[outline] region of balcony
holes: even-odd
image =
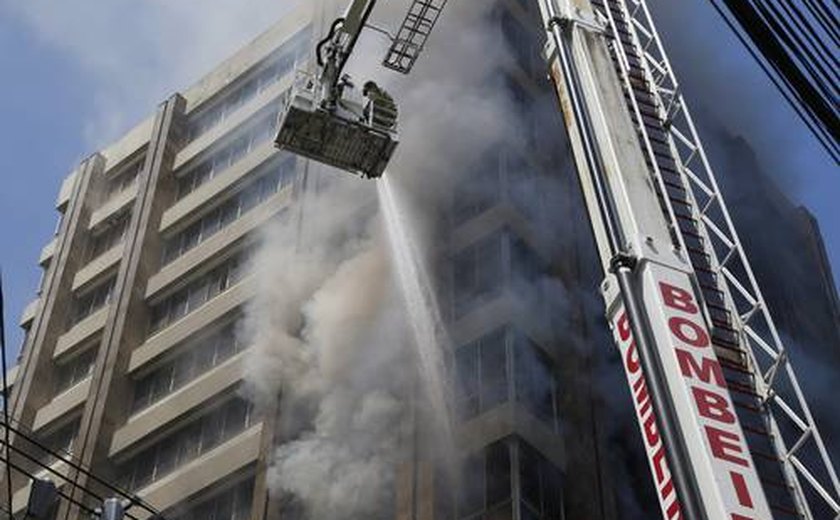
[[[31,324],[35,318],[37,314],[40,305],[41,299],[38,297],[28,303],[24,309],[22,313],[19,321],[19,325],[24,328]]]
[[[174,505],[216,483],[244,469],[258,460],[263,429],[262,423],[253,426],[240,434],[161,479],[138,491],[137,495],[163,512]],[[150,515],[138,509],[131,512],[142,520],[148,519]]]
[[[32,429],[36,431],[45,427],[69,413],[83,406],[89,394],[92,379],[89,375],[89,377],[56,396],[48,403],[39,409],[35,416]]]
[[[270,103],[277,100],[287,90],[291,87],[293,75],[290,74],[287,78],[281,80],[260,93],[241,107],[232,115],[185,146],[176,156],[173,169],[177,170],[196,157],[215,142],[240,125],[247,121]]]
[[[86,265],[76,273],[73,280],[72,289],[75,292],[92,283],[104,273],[114,267],[118,265],[123,255],[125,247],[125,243],[121,243],[93,259]]]
[[[255,168],[267,160],[273,157],[277,152],[270,138],[240,160],[200,186],[180,200],[163,213],[159,230],[165,232],[186,217],[203,208],[219,195],[238,182]]]
[[[200,376],[159,401],[133,415],[126,424],[114,433],[109,453],[112,457],[127,449],[148,436],[165,428],[198,407],[237,385],[242,379],[245,352],[241,352]]]
[[[53,354],[53,358],[57,358],[66,353],[90,338],[103,329],[107,321],[110,305],[106,304],[101,308],[76,324],[66,333],[59,337]]]
[[[250,275],[237,284],[214,298],[187,315],[152,335],[141,345],[133,351],[129,363],[129,372],[134,372],[153,360],[164,354],[196,332],[203,329],[244,304],[255,294],[258,281],[254,275]]]
[[[56,202],[56,207],[60,212],[64,209],[69,202],[72,196],[76,181],[78,177],[77,171],[74,171],[66,177],[63,181],[58,194]]]
[[[185,275],[195,270],[217,254],[228,249],[232,245],[262,225],[276,215],[290,204],[292,193],[292,185],[284,188],[264,202],[253,208],[223,229],[219,229],[216,233],[162,268],[159,272],[150,278],[147,285],[146,294],[147,299],[153,298]]]
[[[139,182],[133,184],[124,190],[114,194],[92,213],[89,225],[89,229],[94,229],[110,218],[116,215],[133,203],[139,191]]]
[[[42,249],[39,256],[39,266],[45,267],[51,260],[55,253],[57,245],[57,236],[53,236],[53,237]]]

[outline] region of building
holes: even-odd
[[[257,409],[239,393],[249,344],[239,324],[260,283],[248,270],[262,228],[323,181],[304,183],[311,165],[276,151],[272,143],[278,109],[293,81],[293,70],[307,59],[331,18],[313,12],[307,2],[190,88],[165,100],[155,112],[115,143],[84,160],[63,182],[56,205],[61,218],[54,237],[38,259],[45,272],[37,299],[25,309],[20,325],[27,331],[20,364],[13,376],[13,415],[22,434],[13,435],[18,468],[56,481],[71,499],[89,509],[98,505],[94,495],[111,496],[108,482],[137,495],[173,520],[253,520],[300,517],[300,504],[268,488],[267,475],[284,417],[270,409]],[[422,439],[408,448],[388,492],[393,502],[380,518],[403,520],[537,519],[542,520],[648,518],[657,507],[620,366],[606,364],[614,377],[609,386],[602,379],[605,354],[615,348],[594,314],[602,313],[596,294],[601,275],[572,165],[553,94],[543,72],[534,2],[498,0],[483,21],[510,55],[479,77],[514,117],[517,137],[504,146],[488,146],[462,165],[434,227],[438,244],[434,264],[452,345],[448,358],[453,376],[456,448],[460,478],[454,490],[429,442]],[[26,439],[30,435],[59,455],[70,456],[106,482],[92,479]],[[13,483],[15,514],[25,509],[29,482],[19,471]],[[85,518],[84,510],[63,499],[55,518]],[[629,413],[617,419],[604,402],[625,401]],[[808,246],[820,252],[818,233],[810,233]],[[133,508],[139,519],[149,514]]]
[[[28,434],[59,455],[69,456],[104,480],[137,495],[170,518],[236,520],[296,516],[280,497],[269,497],[265,475],[275,441],[274,413],[259,413],[238,394],[247,342],[237,333],[243,310],[258,285],[246,268],[260,229],[307,189],[301,181],[305,163],[273,149],[277,113],[296,66],[309,56],[321,24],[304,5],[184,92],[173,94],[150,116],[109,147],[92,154],[65,179],[58,196],[59,226],[38,261],[45,271],[37,300],[27,307],[20,322],[26,333],[20,364],[13,377],[13,413],[19,429],[12,442],[31,457],[16,456],[20,468],[55,481],[64,493],[83,508],[61,499],[56,518],[82,518],[98,501],[84,489],[109,497],[113,491],[26,440]],[[515,59],[498,70],[506,80],[496,85],[524,115],[543,97],[555,132],[538,134],[534,125],[523,144],[485,154],[456,187],[448,223],[441,231],[449,245],[442,250],[439,272],[454,345],[459,456],[464,462],[464,488],[453,496],[422,452],[400,469],[393,510],[382,518],[562,518],[617,518],[605,465],[592,391],[586,375],[590,358],[577,352],[587,333],[563,338],[558,326],[585,328],[580,302],[551,297],[550,279],[574,285],[582,264],[574,248],[560,255],[539,235],[550,200],[538,200],[540,176],[552,176],[563,188],[576,189],[568,154],[553,152],[544,139],[562,139],[560,120],[540,69],[539,44],[528,24],[537,24],[536,6],[522,1],[500,1],[487,20],[509,43]],[[15,514],[25,508],[29,482],[19,472],[13,482]],[[582,209],[569,204],[562,209],[569,234]],[[562,299],[563,320],[552,316]],[[482,191],[472,190],[479,175]]]

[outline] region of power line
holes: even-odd
[[[836,67],[828,66],[804,40],[812,41],[815,36],[812,26],[803,19],[796,22],[797,27],[807,27],[802,38],[798,36],[790,24],[774,5],[769,5],[759,0],[748,2],[736,0],[710,0],[714,8],[760,66],[803,122],[835,161],[840,163],[840,119],[838,119],[836,98],[824,80],[828,80],[836,91],[836,85],[830,74],[820,75],[827,69],[833,71]],[[729,15],[725,12],[718,2],[727,6]],[[825,14],[819,8],[811,10]]]
[[[5,425],[9,426],[9,397],[8,392],[7,369],[4,314],[4,300],[2,286],[2,272],[0,272],[0,352],[2,376],[3,417]],[[12,492],[11,469],[7,460],[6,469],[7,495],[7,509],[12,511]],[[6,448],[7,458],[10,458],[9,448],[10,444],[9,439],[9,430],[7,426],[4,430],[4,437]]]

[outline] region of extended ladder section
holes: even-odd
[[[448,0],[412,0],[412,3],[391,45],[383,62],[383,66],[392,70],[405,74],[410,72],[419,55],[422,51],[429,36]]]
[[[774,517],[779,518],[840,518],[840,484],[831,462],[735,229],[644,0],[592,0],[592,4],[610,34],[610,52],[623,86],[625,98],[675,242],[686,252],[694,271],[713,342]]]

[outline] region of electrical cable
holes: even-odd
[[[811,0],[804,0],[806,6],[814,19],[816,19],[825,32],[829,35],[835,45],[836,46],[840,45],[840,31],[837,27],[837,20],[832,20],[832,15],[822,10],[824,7],[819,1]]]
[[[825,78],[833,83],[838,78],[837,65],[837,59],[830,53],[809,23],[804,17],[793,12],[787,4],[783,2],[778,4],[785,13],[778,13],[781,23],[786,25],[791,22],[795,27],[796,31],[791,31],[792,35],[797,39],[799,34],[805,42],[802,44],[804,52],[809,52],[813,49],[813,60],[816,66],[824,72]],[[771,8],[775,8],[774,4],[770,1]],[[795,3],[790,5],[796,10]],[[833,90],[837,90],[836,83]]]
[[[8,447],[10,444],[8,424],[9,426],[9,397],[8,392],[7,369],[4,312],[4,299],[2,287],[2,272],[0,272],[0,352],[2,376],[3,416],[4,424],[8,426],[4,430],[4,438],[7,448],[7,457],[10,458]],[[12,511],[12,492],[11,469],[7,460],[6,468],[7,498],[8,509]]]
[[[811,113],[805,109],[804,103],[794,90],[785,82],[783,77],[773,64],[765,62],[758,54],[726,14],[723,8],[717,4],[717,0],[711,0],[712,6],[751,56],[788,103],[803,124],[809,129],[835,162],[840,162],[840,146],[836,141],[832,140],[826,129],[820,126]]]
[[[130,501],[153,515],[161,513],[147,503],[142,499],[119,488],[102,479],[85,468],[80,464],[73,461],[73,459],[61,454],[45,445],[34,437],[34,435],[28,435],[24,430],[9,425],[8,429],[55,458],[59,461],[63,462],[71,468],[76,470],[84,474],[92,480],[101,485],[110,491]]]
[[[735,0],[711,0],[712,5],[725,22],[771,80],[800,118],[835,161],[840,163],[840,146],[838,142],[840,134],[840,124],[833,110],[826,105],[820,93],[797,66],[762,18],[749,5]],[[727,6],[735,21],[731,20],[722,7],[718,5],[718,1]],[[741,31],[735,26],[736,22],[740,25]],[[746,41],[746,37],[750,38],[752,45]],[[780,84],[785,82],[785,88]],[[764,57],[759,56],[759,51]]]
[[[828,75],[819,61],[802,42],[796,32],[791,29],[789,24],[772,4],[765,5],[760,2],[756,2],[759,7],[759,11],[763,16],[767,24],[792,55],[811,76],[812,82],[816,83],[823,98],[831,99],[830,90],[837,91],[837,84]],[[826,76],[831,85],[831,89],[826,85],[822,76]]]

